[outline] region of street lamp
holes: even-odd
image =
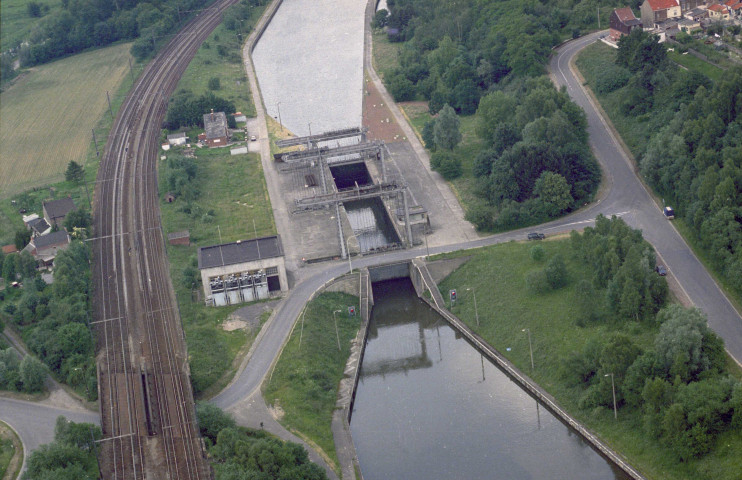
[[[334,312],[333,310],[333,315],[335,326],[337,341],[338,348],[339,352],[341,350],[339,336],[338,328],[337,326],[336,313],[341,312],[343,311],[341,310],[335,310]]]
[[[531,336],[530,329],[526,328],[521,330],[524,332],[527,332],[528,335],[529,345],[530,356],[532,371],[534,368],[533,352],[532,347]]]
[[[352,266],[351,255],[349,247],[349,240],[351,239],[355,239],[360,253],[360,244],[356,236],[354,235],[346,238],[346,250],[348,258],[349,266],[349,273],[352,273]]]
[[[466,291],[471,291],[473,295],[474,304],[476,321],[478,327],[480,325],[479,321],[477,305],[476,301],[476,297],[475,292],[473,288],[466,288]]]
[[[617,411],[616,400],[615,389],[614,374],[612,373],[611,373],[603,375],[606,377],[610,376],[611,377],[612,387],[613,399],[614,415],[614,419],[618,420],[617,419]]]
[[[280,106],[281,102],[280,101],[276,103],[278,114],[279,123],[281,130],[281,134],[283,129],[282,124],[280,110]]]

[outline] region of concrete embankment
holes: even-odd
[[[601,454],[632,478],[638,480],[646,479],[620,455],[609,447],[594,434],[565,411],[550,395],[468,327],[465,323],[446,309],[444,300],[429,269],[423,260],[418,258],[413,260],[410,265],[410,277],[418,295],[444,318],[474,346],[519,385],[594,447]]]

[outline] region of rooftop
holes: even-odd
[[[663,10],[679,6],[678,0],[647,0],[650,6],[653,11]]]
[[[227,119],[224,112],[212,112],[204,115],[204,127],[207,139],[212,139],[222,137],[226,135],[227,125]]]
[[[710,6],[709,5],[708,10],[709,10],[717,12],[724,12],[728,9],[726,7],[718,4],[714,4]]]
[[[18,252],[18,250],[15,246],[14,244],[12,244],[8,245],[2,246],[2,253],[4,254],[8,254]]]
[[[615,13],[620,20],[625,23],[634,20],[638,21],[635,16],[631,8],[629,7],[625,7],[623,8],[615,9]]]
[[[49,201],[43,203],[44,208],[50,219],[64,217],[66,214],[75,209],[75,205],[71,197],[67,197],[62,199]]]
[[[36,248],[39,249],[54,245],[66,244],[69,243],[69,237],[66,231],[61,230],[40,236],[31,240]]]
[[[180,133],[176,133],[168,135],[167,136],[167,140],[173,140],[181,138],[186,138],[186,133],[184,132],[178,132]]]
[[[199,248],[198,253],[198,265],[199,269],[203,269],[230,265],[258,260],[283,256],[283,252],[280,238],[278,235],[234,242],[230,243]]]

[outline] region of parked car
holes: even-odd
[[[539,233],[533,232],[527,235],[528,240],[541,240],[545,238],[545,236],[543,233]]]
[[[655,270],[658,274],[660,276],[665,276],[667,275],[667,271],[665,266],[661,265],[657,265],[655,268]]]
[[[663,211],[664,214],[666,218],[670,220],[674,219],[674,210],[672,207],[666,206]]]
[[[256,141],[257,139],[258,138],[254,135],[252,135],[251,137],[250,135],[250,140],[252,141]]]

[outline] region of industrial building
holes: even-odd
[[[217,306],[230,305],[264,299],[288,290],[283,248],[279,236],[270,236],[199,248],[198,253],[198,263],[207,304]]]

